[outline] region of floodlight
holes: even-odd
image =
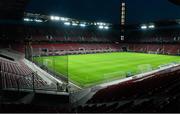
[[[50,16],[51,21],[52,20],[59,21],[60,19],[60,17],[56,16]]]
[[[107,26],[103,27],[107,30],[110,28]]]
[[[56,18],[54,16],[50,16],[50,19],[53,20]]]
[[[28,18],[24,18],[24,21],[30,21],[30,19]]]
[[[100,26],[97,28],[102,29],[104,28],[104,26]]]
[[[147,28],[154,29],[155,27],[155,25],[149,25],[149,27]]]
[[[101,25],[105,25],[101,22],[99,22],[98,25],[103,26]]]
[[[39,19],[35,19],[34,21],[39,23],[43,22],[43,21]]]
[[[54,20],[59,21],[60,19],[60,17],[56,16],[55,15]]]
[[[68,21],[68,18],[61,17],[60,20],[63,21]]]
[[[76,23],[72,23],[73,26],[78,26],[78,24]]]
[[[68,22],[63,23],[68,26],[71,25],[71,24],[72,23]]]
[[[81,27],[86,27],[86,24],[80,24]]]
[[[22,20],[29,22],[35,21],[34,20],[29,18],[25,18]]]
[[[142,25],[141,28],[142,30],[146,30],[147,28],[147,26],[146,25]]]

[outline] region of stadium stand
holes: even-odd
[[[99,91],[88,101],[86,105],[77,107],[78,108],[73,109],[74,112],[94,112],[98,113],[105,112],[154,112],[169,112],[173,111],[179,101],[175,101],[175,100],[179,100],[179,80],[180,80],[179,76],[180,70],[176,70],[172,72],[164,71],[160,73],[149,76],[144,78],[136,79],[115,85],[110,86]]]
[[[125,112],[123,113],[130,112],[179,112],[178,108],[179,98],[179,79],[180,81],[179,74],[180,76],[179,66],[177,67],[153,74],[149,75],[145,77],[137,78],[114,85],[105,87],[104,89],[101,89],[96,92],[95,95],[84,104],[72,109],[73,112],[83,112],[85,113],[90,112],[94,113],[111,112]],[[180,46],[179,43],[179,37],[178,30],[174,29],[166,30],[161,29],[153,32],[149,31],[143,34],[146,35],[140,36],[142,34],[140,30],[133,33],[129,33],[127,39],[118,45],[120,46],[122,52],[124,47],[128,49],[123,51],[137,52],[146,53],[151,53],[171,55],[179,55]]]
[[[9,88],[16,89],[25,89],[27,88],[32,89],[34,88],[39,89],[44,88],[49,86],[48,83],[39,76],[31,69],[24,63],[23,59],[17,57],[19,56],[19,55],[8,52],[8,55],[13,55],[14,59],[11,58],[12,59],[3,58],[6,56],[1,57],[0,60],[0,65],[1,77],[0,77],[2,81],[1,87],[4,89],[11,89]],[[22,57],[21,55],[20,57]],[[11,57],[7,57],[9,58]],[[3,51],[4,53],[4,50]],[[7,55],[7,52],[6,53]],[[18,59],[20,60],[17,60]]]
[[[96,44],[98,43],[88,44],[72,43],[68,43],[66,44],[42,44],[32,45],[32,47],[34,55],[38,56],[39,55],[60,55],[69,54],[73,54],[90,53],[107,52],[121,51],[120,50],[122,49],[118,46],[120,45],[114,44]]]
[[[165,54],[178,55],[180,50],[179,45],[180,44],[147,44],[139,43],[141,44],[136,43],[134,44],[130,44],[126,45],[129,51],[140,52],[150,53]]]

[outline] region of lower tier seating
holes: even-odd
[[[180,91],[180,70],[175,70],[177,71],[169,72],[170,73],[161,72],[161,73],[143,78],[138,79],[134,79],[130,81],[110,86],[99,91],[84,105],[78,107],[73,109],[72,111],[75,112],[93,112],[97,113],[108,112],[123,112],[121,113],[131,112],[179,112],[180,95],[179,93]]]
[[[2,84],[2,88],[14,88],[25,89],[27,88],[32,89],[34,87],[39,89],[48,86],[46,81],[45,81],[35,73],[26,65],[21,61],[11,61],[0,58],[0,76]]]

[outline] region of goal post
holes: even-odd
[[[104,82],[108,82],[112,81],[116,79],[121,79],[126,77],[127,75],[128,74],[124,71],[116,71],[118,72],[105,73],[103,76]]]
[[[138,65],[138,68],[137,66],[139,73],[143,73],[148,72],[153,70],[153,69],[152,65],[148,64],[141,64],[143,65]]]
[[[53,60],[51,59],[43,59],[43,65],[47,67],[49,66],[53,66]]]
[[[53,75],[58,78],[59,78],[67,83],[68,83],[69,78],[68,73],[69,68],[68,63],[68,56],[66,55],[62,56],[52,56],[44,57],[40,58],[42,59],[42,62],[41,62],[43,66],[42,68],[47,71],[52,75]]]

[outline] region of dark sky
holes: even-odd
[[[79,19],[103,21],[108,22],[114,23],[115,24],[120,23],[120,6],[121,0],[31,0],[28,6],[27,11],[42,12],[46,13],[50,15],[57,14],[61,16],[70,17]],[[127,22],[128,24],[137,23],[142,23],[159,20],[174,19],[176,19],[180,17],[180,7],[168,2],[168,0],[126,0],[127,6]]]
[[[176,19],[180,18],[180,6],[177,6],[169,2],[167,1],[169,0],[126,0],[128,6],[127,13],[127,22],[130,23],[141,23],[153,21],[162,20],[172,19]]]
[[[27,11],[33,11],[38,12],[36,11],[45,12],[50,15],[57,15],[74,18],[78,19],[93,20],[108,22],[113,23],[115,24],[120,22],[120,0],[31,0],[28,6]]]

